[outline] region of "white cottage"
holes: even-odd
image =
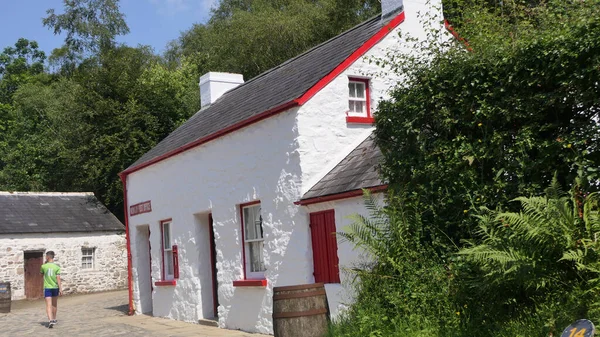
[[[208,73],[200,79],[202,109],[121,174],[124,183],[130,256],[130,311],[192,322],[215,319],[220,327],[272,334],[272,287],[325,282],[330,310],[334,316],[352,296],[344,287],[347,275],[339,271],[357,261],[358,255],[349,244],[339,243],[331,234],[349,224],[348,215],[355,213],[368,214],[363,204],[361,187],[381,193],[385,188],[376,171],[380,153],[372,142],[373,114],[379,101],[401,78],[385,73],[371,60],[406,45],[399,34],[424,37],[426,33],[417,16],[417,11],[429,11],[441,19],[441,9],[434,10],[419,1],[382,0],[383,13],[290,60],[244,83],[240,74]]]
[[[43,277],[40,273],[40,267],[44,262],[44,253],[50,250],[56,252],[56,262],[61,268],[63,290],[66,294],[75,293],[85,293],[121,289],[127,287],[127,270],[125,226],[90,193],[9,192],[0,192],[0,282],[11,282],[11,300],[43,298]]]

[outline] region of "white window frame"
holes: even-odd
[[[370,80],[368,79],[353,78],[349,78],[348,87],[348,110],[347,115],[350,117],[371,117],[370,106],[370,94],[369,90]],[[352,111],[351,106],[353,102],[362,102],[363,109],[364,110],[360,112]],[[363,96],[361,99],[357,93],[358,86],[362,87]],[[352,87],[354,86],[354,92]]]
[[[91,247],[82,247],[81,252],[82,252],[81,267],[82,269],[87,270],[94,270],[95,268],[95,248]],[[88,253],[91,252],[91,254],[85,254]],[[89,258],[89,261],[86,260]]]
[[[246,279],[264,279],[266,269],[264,266],[264,230],[261,212],[261,203],[254,203],[256,204],[245,205],[241,206],[242,227],[244,238],[245,267],[245,271]],[[250,232],[247,226],[248,224],[247,213],[254,215],[254,231]],[[256,264],[251,253],[251,245],[257,248],[259,257],[258,266]],[[254,234],[250,239],[248,234]],[[256,233],[258,228],[261,233]]]
[[[174,280],[174,268],[173,253],[172,249],[173,245],[172,234],[172,220],[165,220],[160,222],[161,230],[161,241],[163,276],[163,280]],[[165,226],[168,226],[166,231]],[[169,265],[170,267],[171,270],[169,270]]]

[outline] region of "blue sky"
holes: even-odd
[[[181,31],[185,31],[195,23],[202,23],[207,20],[210,8],[216,0],[120,0],[121,12],[125,14],[125,18],[130,30],[129,34],[118,39],[120,41],[132,46],[140,44],[152,46],[157,53],[162,53],[168,42],[179,37]],[[46,16],[46,9],[53,8],[60,14],[63,10],[63,0],[0,0],[0,51],[6,47],[11,46],[21,37],[31,40],[36,40],[48,56],[53,49],[62,45],[63,37],[54,35],[50,30],[42,25],[42,18]]]

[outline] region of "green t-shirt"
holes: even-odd
[[[60,267],[52,262],[47,262],[41,266],[41,272],[44,276],[44,289],[58,289],[57,275],[60,275]]]

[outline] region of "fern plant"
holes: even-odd
[[[598,193],[582,196],[577,193],[565,194],[553,185],[544,196],[515,198],[521,205],[521,212],[496,212],[483,208],[478,216],[478,240],[466,241],[466,247],[457,252],[471,268],[463,280],[472,300],[487,299],[487,310],[494,306],[495,315],[502,311],[509,316],[525,312],[531,313],[545,308],[553,312],[548,314],[549,325],[555,325],[558,316],[570,314],[598,316],[598,301],[600,297],[600,219],[598,205]]]

